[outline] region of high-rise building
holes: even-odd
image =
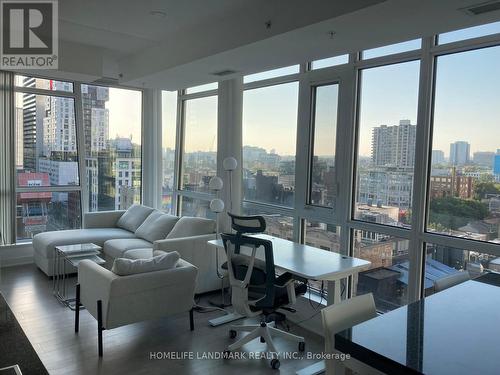
[[[85,150],[87,150],[87,154],[90,152],[94,153],[107,149],[109,138],[109,110],[104,106],[109,99],[109,88],[105,87],[89,85],[82,85],[82,98],[83,120],[85,139]]]
[[[494,158],[494,165],[493,170],[496,177],[500,176],[500,153],[497,153]]]
[[[24,131],[23,114],[24,111],[22,107],[16,107],[15,112],[15,130],[16,134],[15,135],[16,143],[15,147],[16,157],[15,156],[16,164],[16,170],[23,170],[23,158],[24,150],[23,148],[24,144],[23,129]]]
[[[36,110],[36,94],[26,93],[23,96],[23,168],[27,171],[36,171],[37,141],[37,126],[36,119],[37,121]],[[36,78],[30,77],[25,77],[23,80],[23,87],[33,88],[36,87]]]
[[[83,124],[84,130],[86,171],[88,203],[90,211],[96,211],[99,209],[115,209],[116,205],[113,203],[115,199],[115,188],[114,177],[112,169],[111,155],[112,151],[109,144],[109,110],[105,107],[106,103],[109,99],[109,88],[105,87],[89,85],[81,85],[82,95]]]
[[[113,146],[116,153],[115,166],[115,209],[126,209],[134,203],[140,203],[141,166],[141,158],[136,155],[131,139],[125,138],[118,138],[113,141]]]
[[[473,154],[473,160],[474,164],[491,168],[493,167],[495,153],[493,152],[478,151]]]
[[[450,145],[450,164],[456,166],[469,164],[470,160],[470,144],[465,141],[456,141]]]
[[[445,162],[445,158],[444,153],[442,150],[432,150],[432,165],[442,164]]]
[[[400,120],[399,125],[390,126],[384,125],[373,128],[372,133],[372,163],[377,166],[398,167],[414,167],[415,157],[416,125],[412,125],[410,120]]]
[[[59,97],[49,96],[45,98],[45,115],[43,119],[43,156],[50,157],[55,153],[67,157],[76,156],[77,148],[77,142],[75,121],[74,104],[72,100]]]

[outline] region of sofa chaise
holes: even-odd
[[[139,259],[153,257],[153,251],[177,251],[184,260],[192,264],[198,268],[198,277],[195,291],[197,294],[212,291],[220,288],[221,282],[217,276],[215,250],[208,247],[207,241],[215,238],[215,221],[203,218],[173,216],[143,205],[133,205],[127,210],[85,213],[83,229],[56,231],[37,234],[33,239],[34,257],[36,265],[48,276],[54,276],[54,259],[56,246],[83,243],[93,243],[102,247],[108,269],[112,266],[114,259],[119,258]],[[77,270],[67,268],[69,273]]]

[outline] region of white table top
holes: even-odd
[[[252,236],[272,241],[275,266],[299,276],[309,279],[316,280],[334,280],[345,277],[363,270],[369,267],[372,262],[352,257],[346,256],[333,252],[301,244],[263,234]],[[222,239],[208,241],[209,245],[224,249]]]

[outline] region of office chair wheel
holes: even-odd
[[[304,352],[305,350],[305,342],[299,342],[298,349],[300,352]]]
[[[271,367],[274,369],[279,369],[280,365],[280,361],[277,359],[272,359],[270,363]]]
[[[261,336],[260,338],[260,342],[263,343],[265,343],[265,341],[264,337]]]
[[[237,331],[235,330],[230,330],[229,332],[229,336],[232,340],[233,339],[237,337]]]

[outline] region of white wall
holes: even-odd
[[[33,257],[34,253],[33,248],[31,243],[24,244],[20,244],[5,246],[0,246],[0,268],[25,264],[33,263],[34,259]]]

